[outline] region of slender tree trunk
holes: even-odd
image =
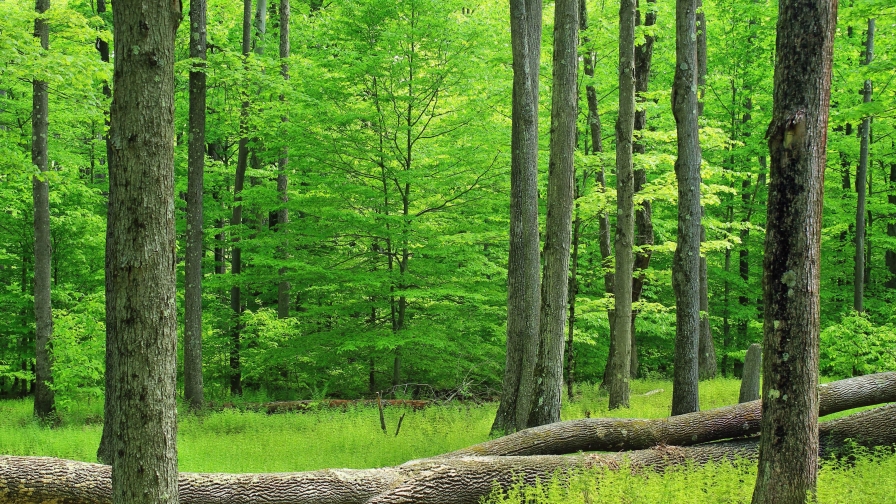
[[[814,494],[817,474],[818,440],[818,363],[820,320],[819,293],[820,241],[828,111],[837,2],[832,0],[782,0],[779,5],[777,32],[773,115],[767,134],[771,159],[771,183],[769,189],[763,280],[764,302],[763,376],[761,436],[757,480],[753,498],[753,504],[803,504],[808,494]]]
[[[51,251],[49,193],[48,181],[44,178],[48,170],[48,87],[46,81],[34,80],[33,86],[32,131],[32,162],[43,175],[32,177],[33,198],[34,254],[34,305],[36,326],[35,337],[35,384],[34,413],[38,418],[47,419],[54,414],[55,406],[51,369],[53,360],[51,352],[53,327],[51,299]],[[47,51],[49,38],[49,27],[45,19],[38,17],[34,25],[34,36],[39,39],[42,48]],[[40,16],[50,8],[50,0],[36,0],[35,9]]]
[[[620,7],[619,75],[619,113],[616,126],[617,217],[617,231],[615,241],[616,269],[615,302],[615,352],[612,357],[609,390],[609,405],[611,409],[629,406],[629,391],[631,347],[632,283],[628,279],[632,277],[633,265],[634,221],[633,195],[634,191],[632,148],[635,106],[634,43],[635,11],[634,0],[621,0]]]
[[[534,389],[533,376],[537,351],[540,298],[538,208],[538,74],[540,65],[541,25],[542,0],[512,0],[510,4],[512,49],[514,71],[512,121],[510,232],[508,271],[508,309],[507,352],[501,399],[491,433],[512,432],[525,428]]]
[[[654,243],[654,235],[652,219],[652,205],[650,200],[644,200],[635,212],[635,222],[636,226],[635,243],[640,249],[635,256],[633,268],[632,302],[636,303],[640,300],[645,279],[645,270],[649,267]],[[636,47],[635,56],[635,78],[636,100],[640,103],[645,102],[642,93],[648,92],[650,71],[655,37],[647,33],[643,44]],[[632,147],[634,155],[645,154],[646,150],[640,134],[646,127],[646,111],[643,107],[635,111],[634,125],[635,137]],[[632,379],[638,376],[638,358],[635,321],[639,312],[633,310],[631,333],[631,357],[630,372]],[[634,163],[634,193],[641,192],[646,182],[646,170],[638,163]],[[645,13],[644,27],[656,25],[656,12],[651,8],[655,7],[656,0],[647,0],[648,7]],[[636,12],[636,25],[640,23],[640,12]]]
[[[856,214],[856,235],[855,242],[856,248],[854,274],[854,309],[858,312],[864,312],[863,300],[864,296],[866,255],[865,246],[866,212],[866,186],[868,171],[871,118],[866,116],[861,123],[861,137],[860,158],[856,176],[857,205]],[[868,22],[865,57],[864,65],[868,65],[872,62],[874,55],[874,42],[875,18],[870,18]],[[872,81],[868,79],[864,81],[863,100],[866,104],[872,101]]]
[[[111,421],[112,425],[112,494],[114,502],[158,504],[178,502],[176,432],[176,358],[177,344],[175,299],[176,279],[175,273],[176,249],[174,205],[174,35],[181,19],[180,5],[163,0],[115,0],[114,31],[117,47],[139,48],[116,53],[110,135],[111,146],[107,243],[107,273],[106,328],[109,339],[116,342],[113,357],[118,384]]]
[[[576,318],[576,299],[578,291],[578,283],[577,276],[578,272],[581,219],[579,213],[578,203],[575,203],[574,215],[572,225],[572,248],[570,270],[568,284],[568,294],[569,312],[567,328],[567,338],[565,351],[566,359],[566,375],[567,395],[570,401],[574,396],[575,374],[576,361],[575,356],[574,334]],[[578,197],[577,189],[574,199]]]
[[[535,373],[536,379],[535,396],[528,420],[528,428],[560,421],[560,412],[563,376],[564,331],[568,293],[572,211],[574,195],[574,156],[576,141],[578,54],[578,0],[556,0],[555,4],[551,130],[545,243],[544,248],[544,272],[542,284],[539,332],[539,351]]]
[[[697,73],[696,48],[696,0],[676,0],[676,61],[672,95],[672,108],[676,123],[678,156],[674,167],[678,184],[678,241],[673,260],[673,285],[676,301],[676,330],[673,387],[672,414],[676,415],[699,411],[698,380],[698,365],[700,326],[699,304],[700,300],[700,173],[701,155],[697,112],[698,102],[696,92]]]
[[[190,101],[189,112],[190,131],[188,151],[187,226],[185,268],[185,302],[184,361],[184,397],[194,411],[201,409],[204,403],[202,364],[202,260],[204,253],[203,189],[204,185],[205,145],[206,79],[204,62],[206,58],[206,0],[192,0],[190,4],[190,58],[202,60],[190,71],[189,82]]]
[[[231,298],[230,302],[234,317],[231,335],[230,362],[230,392],[234,395],[242,395],[241,364],[241,333],[242,327],[241,316],[243,309],[241,294],[241,281],[240,277],[242,268],[240,239],[243,209],[241,193],[245,182],[245,175],[249,159],[248,140],[249,96],[245,93],[242,98],[240,121],[240,138],[238,146],[238,157],[234,183],[234,206],[232,212],[231,225],[233,229],[231,260],[231,273],[234,279],[231,289]],[[242,54],[245,62],[248,58],[251,50],[251,32],[252,4],[251,0],[244,0],[243,6],[242,45]]]
[[[284,146],[278,165],[277,189],[280,197],[281,205],[277,212],[277,224],[280,232],[286,235],[289,218],[288,205],[288,177],[287,173],[288,159],[288,148]],[[279,54],[281,61],[281,74],[284,80],[289,81],[289,70],[288,59],[290,55],[290,0],[280,0],[280,46]],[[278,298],[277,312],[279,318],[289,318],[290,284],[286,277],[287,270],[285,266],[279,269]],[[280,240],[282,245],[281,259],[287,261],[289,257],[288,252],[288,241],[285,237]],[[288,115],[283,115],[281,119],[283,123],[288,123]],[[279,100],[285,103],[285,96],[281,95]]]
[[[717,370],[717,359],[709,316],[708,289],[708,274],[707,259],[705,254],[701,253],[699,270],[700,292],[700,337],[698,355],[698,370],[700,379],[709,379],[715,377]],[[698,117],[702,116],[704,107],[703,96],[705,91],[707,68],[707,49],[706,22],[702,0],[697,0],[696,22],[697,80],[699,97],[698,102]],[[700,243],[706,242],[705,227],[702,223],[704,210],[701,204]]]
[[[891,163],[889,175],[889,193],[887,199],[889,204],[893,210],[891,214],[890,221],[887,225],[887,236],[896,238],[896,163]],[[885,262],[889,275],[885,285],[887,288],[896,289],[896,248],[886,250],[885,257]]]

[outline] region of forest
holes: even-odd
[[[628,383],[674,382],[673,415],[701,410],[678,400],[686,391],[695,402],[697,385],[742,377],[749,346],[763,343],[766,315],[780,311],[762,288],[770,228],[789,238],[772,190],[777,97],[776,42],[780,43],[779,9],[790,0],[690,1],[691,44],[681,58],[682,0],[580,0],[491,2],[478,0],[192,0],[178,9],[172,57],[115,45],[118,0],[0,1],[0,310],[0,399],[34,398],[35,411],[60,420],[87,404],[128,398],[128,388],[110,388],[110,355],[127,353],[126,334],[143,299],[125,300],[112,277],[167,289],[168,277],[141,276],[144,264],[172,266],[176,343],[176,375],[176,398],[191,410],[278,401],[392,399],[500,404],[492,435],[558,422],[563,409],[597,390],[611,408],[629,406]],[[820,158],[817,287],[818,368],[811,384],[896,371],[896,8],[889,0],[835,1],[829,102],[823,98]],[[134,159],[115,114],[130,108],[147,128],[170,112],[171,146],[164,135],[143,141],[147,153],[173,151],[173,179],[162,175],[174,198],[164,207],[149,174],[131,171],[117,179],[110,169]],[[540,316],[526,292],[541,300],[541,330],[559,336],[538,348],[537,385],[529,393],[557,407],[512,418],[517,393],[508,386],[516,334]],[[113,99],[119,80],[135,86],[152,74],[123,74],[115,65],[131,56],[174,65],[169,101]],[[173,236],[160,232],[155,245],[123,239],[145,216],[172,224]],[[685,377],[681,339],[693,336],[693,376]],[[143,197],[133,207],[115,197],[125,189]],[[686,189],[683,152],[696,148]],[[522,51],[516,19],[525,19],[528,49]],[[154,251],[141,262],[129,263],[138,246]],[[683,114],[694,119],[692,136],[683,133]],[[559,365],[555,371],[541,361],[543,352]],[[107,334],[118,331],[124,339],[107,345]],[[524,162],[537,169],[517,179]],[[834,426],[820,435],[837,440]],[[856,406],[878,405],[880,395]],[[523,3],[536,8],[519,18]],[[567,462],[552,461],[548,474]]]

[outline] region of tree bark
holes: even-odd
[[[512,50],[514,74],[512,107],[510,235],[508,269],[508,310],[506,359],[501,399],[491,433],[509,433],[525,428],[534,390],[534,369],[538,347],[540,295],[538,208],[538,75],[540,63],[542,0],[513,0],[510,5]]]
[[[647,449],[619,453],[522,456],[472,456],[415,460],[399,466],[376,469],[358,469],[324,470],[300,473],[230,474],[180,473],[179,478],[180,504],[225,504],[249,502],[270,502],[320,504],[413,503],[475,504],[491,492],[496,484],[505,489],[521,481],[528,485],[549,480],[558,472],[599,467],[615,471],[624,466],[634,470],[661,470],[681,465],[757,458],[757,442],[755,438],[705,444],[687,447],[661,445]],[[47,504],[51,502],[64,502],[68,504],[107,504],[111,502],[108,466],[52,458],[0,456],[0,485],[0,504]],[[820,451],[825,457],[848,456],[854,447],[896,446],[896,405],[890,405],[821,424]]]
[[[700,299],[700,175],[701,155],[697,117],[698,105],[696,92],[697,72],[696,49],[696,0],[676,0],[676,63],[672,94],[672,107],[677,129],[677,142],[678,156],[675,163],[675,171],[678,184],[678,241],[673,260],[673,286],[676,302],[676,327],[672,415],[699,411],[698,380],[700,321],[699,305]]]
[[[609,390],[609,405],[611,409],[629,406],[629,389],[631,354],[632,283],[628,279],[632,278],[633,267],[634,215],[633,195],[634,191],[632,147],[635,107],[634,43],[635,9],[634,0],[621,0],[620,7],[619,71],[619,113],[616,125],[617,218],[617,230],[615,240],[615,253],[616,259],[615,278],[620,280],[615,283],[615,345],[612,350]]]
[[[288,147],[283,147],[281,156],[278,162],[277,190],[280,197],[281,205],[277,212],[277,224],[279,232],[286,234],[286,226],[289,220],[288,203],[288,176],[287,172],[288,160]],[[281,75],[285,81],[289,81],[289,68],[288,59],[290,55],[290,0],[280,0],[279,12],[280,20],[280,41],[279,54],[281,61]],[[281,267],[278,272],[279,277],[278,290],[278,301],[277,308],[278,318],[289,318],[290,284],[286,277],[287,267]],[[288,242],[287,238],[281,238],[281,259],[286,262],[289,258],[288,251]],[[288,116],[284,114],[280,120],[284,123],[288,123]],[[279,100],[285,103],[285,96],[281,95]]]
[[[823,199],[823,184],[833,48],[837,3],[831,0],[783,0],[779,3],[772,121],[767,132],[771,163],[771,178],[767,208],[767,229],[763,270],[764,316],[763,363],[763,418],[758,473],[752,504],[801,504],[816,488],[818,437],[818,403],[817,388],[820,320],[819,294],[820,240]]]
[[[109,339],[115,342],[113,356],[117,392],[113,402],[111,422],[113,456],[111,482],[113,501],[134,504],[178,503],[176,433],[176,355],[177,347],[175,293],[176,239],[174,221],[174,51],[175,33],[181,19],[180,4],[161,0],[117,0],[113,14],[116,45],[129,49],[116,53],[110,133],[111,149],[106,253],[107,261],[106,331]]]
[[[745,357],[741,385],[739,395],[739,403],[754,401],[760,398],[760,383],[761,367],[762,363],[761,358],[761,346],[754,343],[748,349]]]
[[[535,396],[528,419],[527,427],[559,422],[563,379],[564,330],[568,297],[572,210],[574,194],[574,156],[576,141],[578,54],[578,0],[557,0],[555,4],[551,130],[546,227],[544,251],[544,272],[542,286],[539,331],[539,350],[535,372]]]
[[[49,419],[55,412],[54,392],[51,387],[53,358],[50,352],[53,329],[51,294],[51,241],[50,230],[49,185],[46,176],[48,169],[48,82],[34,79],[33,84],[32,131],[32,164],[36,166],[41,175],[32,177],[34,244],[34,279],[35,341],[35,369],[34,414],[41,419]],[[44,50],[48,50],[49,34],[49,26],[44,18],[36,17],[34,24],[34,35]],[[50,0],[36,0],[35,9],[39,16],[50,8]]]
[[[644,271],[649,267],[655,238],[652,220],[652,205],[650,200],[644,200],[635,211],[635,244],[639,249],[634,258],[633,271],[632,302],[636,303],[640,300],[646,275]],[[636,99],[638,103],[644,103],[644,98],[640,95],[648,91],[650,71],[655,37],[645,32],[645,42],[635,48],[635,83]],[[639,136],[646,127],[646,109],[642,107],[635,111],[634,123],[633,156],[646,153],[645,145]],[[636,338],[636,328],[635,323],[638,312],[633,310],[632,317],[630,374],[632,378],[637,378],[639,365]],[[645,169],[638,163],[633,163],[634,171],[634,193],[641,192],[647,181]],[[648,27],[656,25],[655,0],[647,0],[648,7],[644,17],[644,26]],[[635,17],[636,25],[640,24],[641,16],[638,10]]]
[[[858,312],[864,312],[864,287],[866,282],[865,273],[866,262],[865,241],[866,217],[866,188],[869,158],[869,147],[871,123],[871,117],[864,117],[861,125],[860,158],[856,175],[856,190],[857,194],[855,252],[854,280],[854,310]],[[864,66],[870,65],[874,56],[874,43],[875,19],[871,17],[868,21]],[[863,89],[863,102],[869,104],[872,100],[872,83],[871,79],[865,79]]]
[[[633,450],[660,444],[673,445],[687,445],[738,436],[758,433],[762,407],[759,400],[751,402],[666,418],[653,419],[591,418],[567,421],[529,429],[443,455],[447,457],[523,455],[548,455],[597,450],[606,451]],[[818,388],[820,415],[826,415],[854,408],[896,401],[896,371],[841,380],[822,385]]]
[[[715,377],[717,372],[717,358],[709,316],[708,290],[707,273],[707,259],[705,255],[700,255],[700,297],[699,301],[700,315],[700,337],[699,346],[698,369],[700,379],[710,379]],[[705,228],[701,223],[700,230],[700,241],[705,243]],[[701,217],[703,214],[703,208],[701,205]]]
[[[203,409],[204,401],[202,366],[202,262],[204,254],[204,231],[203,208],[204,174],[206,149],[205,145],[206,81],[205,67],[206,51],[206,0],[192,0],[190,4],[190,57],[199,60],[191,70],[189,77],[189,117],[188,176],[186,219],[187,223],[185,265],[185,291],[184,308],[185,312],[184,347],[184,397],[193,410]]]
[[[889,273],[889,277],[885,283],[885,286],[890,289],[896,289],[896,248],[885,251],[885,264]],[[896,209],[896,163],[890,163],[889,182],[890,185],[887,200],[891,208]],[[890,221],[887,225],[887,237],[896,238],[896,212],[891,213]]]
[[[240,120],[240,137],[238,145],[238,156],[234,182],[234,203],[231,220],[233,247],[231,253],[231,274],[233,278],[230,303],[234,318],[231,330],[230,367],[230,391],[232,395],[242,395],[241,362],[241,335],[242,325],[241,316],[243,309],[241,294],[240,278],[242,267],[240,240],[243,210],[241,194],[245,183],[245,175],[249,159],[248,140],[249,98],[245,91],[242,97]],[[243,5],[242,42],[242,55],[245,63],[248,59],[251,49],[251,34],[252,4],[251,0],[244,0]]]

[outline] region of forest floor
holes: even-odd
[[[286,472],[333,468],[365,468],[390,466],[463,448],[487,440],[496,405],[463,403],[435,406],[419,410],[396,407],[384,409],[388,435],[381,430],[378,409],[366,406],[271,415],[232,409],[200,415],[180,414],[178,447],[180,470],[192,472]],[[629,471],[577,474],[566,484],[547,482],[537,488],[518,488],[503,496],[493,496],[493,503],[528,502],[555,503],[732,503],[749,502],[755,478],[755,465],[746,463],[671,470],[663,474],[633,474]],[[31,401],[0,401],[0,454],[55,457],[93,462],[102,429],[100,403],[76,403],[61,412],[59,426],[50,430],[33,420]],[[847,464],[824,463],[819,478],[819,503],[896,503],[896,455],[869,454]],[[671,382],[635,379],[632,383],[631,409],[607,411],[607,398],[593,386],[583,386],[573,401],[564,401],[563,419],[607,416],[653,418],[668,416],[671,402]],[[700,383],[701,408],[705,410],[737,402],[739,380],[719,379]],[[394,432],[401,416],[405,415],[397,437]]]

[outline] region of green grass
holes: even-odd
[[[388,466],[455,450],[486,440],[495,412],[495,405],[450,405],[415,411],[398,408],[385,408],[388,436],[381,432],[377,408],[365,407],[267,415],[263,413],[229,410],[197,416],[181,413],[178,438],[179,468],[189,472],[270,472],[314,470],[324,468],[366,468]],[[493,502],[574,503],[749,503],[755,478],[755,465],[744,463],[677,469],[660,474],[646,473],[632,475],[630,471],[585,472],[576,474],[569,481],[557,479],[535,488],[513,490],[507,495],[493,497]],[[57,428],[46,428],[32,418],[32,401],[0,401],[0,454],[49,456],[93,462],[101,433],[101,403],[77,404],[61,412]],[[848,466],[824,464],[819,479],[819,503],[896,503],[896,455],[867,455]],[[607,411],[607,397],[591,386],[583,387],[573,401],[564,401],[563,419],[604,416],[658,418],[670,414],[671,382],[636,379],[632,384],[631,410]],[[736,403],[739,387],[738,380],[720,379],[701,383],[701,408],[707,409]],[[405,415],[399,436],[393,436],[400,415]],[[657,388],[664,391],[647,396],[642,395]]]

